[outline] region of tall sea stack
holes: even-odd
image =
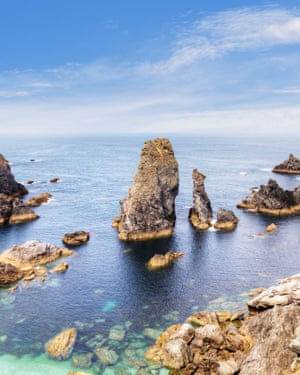
[[[127,196],[120,203],[121,212],[114,220],[112,226],[118,228],[119,234],[119,239],[124,241],[133,240],[143,240],[167,237],[172,234],[176,219],[175,210],[175,199],[178,193],[179,181],[178,164],[174,154],[172,146],[169,140],[165,138],[156,138],[154,141],[146,141],[142,150],[138,170]]]

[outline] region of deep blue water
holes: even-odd
[[[279,279],[299,272],[300,258],[300,217],[274,219],[244,212],[236,208],[236,204],[248,194],[251,187],[266,183],[270,177],[275,178],[285,189],[292,189],[300,183],[299,176],[272,175],[272,167],[287,158],[289,153],[300,154],[300,141],[296,139],[195,137],[169,136],[179,165],[180,185],[176,206],[177,219],[174,235],[169,239],[124,244],[118,240],[117,231],[111,227],[112,220],[119,212],[119,200],[126,195],[136,171],[144,141],[155,137],[138,135],[85,138],[22,139],[0,139],[0,151],[9,161],[17,181],[25,183],[34,179],[35,184],[27,186],[31,197],[46,191],[54,195],[53,201],[36,209],[41,219],[31,223],[0,228],[0,251],[29,240],[36,239],[60,245],[63,233],[78,230],[90,230],[91,238],[87,244],[76,249],[76,254],[68,258],[69,270],[63,274],[49,274],[49,280],[44,283],[34,281],[26,285],[22,283],[15,293],[9,294],[6,289],[0,290],[0,374],[25,374],[23,358],[29,358],[31,368],[26,374],[58,374],[59,363],[42,358],[45,342],[64,329],[76,325],[79,330],[75,352],[90,352],[86,343],[99,333],[106,339],[111,328],[116,325],[126,326],[126,337],[120,342],[107,341],[106,345],[115,350],[121,356],[116,364],[107,368],[84,370],[90,373],[114,374],[120,366],[135,374],[135,368],[124,361],[124,353],[133,342],[141,341],[139,355],[154,341],[143,336],[143,330],[148,327],[162,330],[171,324],[182,321],[193,312],[207,308],[236,309],[245,306],[247,290],[270,285]],[[240,219],[237,229],[232,234],[215,231],[199,232],[192,229],[187,219],[189,208],[192,204],[192,171],[195,167],[207,176],[206,188],[215,213],[219,207],[233,210]],[[164,253],[169,250],[183,251],[184,255],[171,268],[157,272],[149,272],[145,267],[146,262],[154,253]],[[262,238],[258,236],[272,222],[278,223],[278,230]],[[47,364],[47,370],[38,370],[41,357]],[[53,185],[47,182],[54,177],[59,177],[59,182]],[[150,374],[159,371],[149,367]]]

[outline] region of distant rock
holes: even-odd
[[[71,355],[74,347],[77,335],[77,331],[73,327],[62,332],[56,336],[45,345],[46,353],[49,357],[58,360],[64,360],[68,359]]]
[[[81,245],[85,243],[89,240],[90,236],[90,233],[85,231],[74,231],[76,232],[71,232],[65,233],[63,237],[62,238],[63,243],[70,246],[77,246]]]
[[[12,173],[8,162],[1,153],[0,156],[0,194],[4,194],[8,196],[14,196],[14,197],[18,196],[18,197],[26,195],[28,192],[24,185],[15,181],[15,179]]]
[[[236,206],[239,208],[248,209],[248,210],[274,216],[282,216],[295,214],[300,213],[300,185],[298,186],[292,191],[282,189],[274,179],[270,179],[267,185],[262,185],[257,189],[253,189],[250,195],[248,196]]]
[[[235,229],[239,221],[239,220],[233,212],[233,211],[220,208],[217,213],[217,220],[214,225],[215,228],[221,230],[230,231]]]
[[[192,224],[194,228],[202,230],[208,229],[211,225],[212,218],[213,216],[212,212],[211,203],[206,192],[204,182],[206,176],[198,171],[197,169],[194,169],[192,174],[193,182],[193,206],[190,210],[189,215],[189,219]]]
[[[299,372],[300,337],[300,275],[296,275],[289,278],[282,280],[278,286],[270,287],[248,303],[252,313],[246,319],[240,314],[233,315],[222,312],[203,311],[193,314],[185,323],[173,325],[160,335],[156,341],[147,351],[145,356],[148,361],[176,370],[181,374],[207,374],[230,375],[238,374],[242,375],[265,374],[280,375],[284,374],[291,375]],[[232,320],[236,318],[242,321],[237,325],[233,325]],[[225,314],[229,317],[224,319]]]
[[[57,183],[60,179],[56,177],[54,178],[52,178],[48,181],[51,183]]]
[[[29,207],[37,207],[43,204],[43,203],[47,203],[52,197],[52,195],[46,192],[44,193],[42,193],[36,197],[34,197],[30,199],[26,202],[26,205]]]
[[[175,199],[177,195],[179,183],[178,170],[178,164],[174,154],[172,146],[169,140],[165,138],[156,138],[154,141],[146,141],[142,150],[138,170],[127,196],[120,202],[121,210],[120,214],[114,219],[112,225],[118,229],[119,233],[119,239],[124,241],[133,240],[143,240],[155,238],[167,237],[172,234],[176,219],[175,210]]]
[[[290,154],[288,159],[273,168],[272,172],[286,174],[300,174],[300,159],[296,157],[292,154]]]
[[[172,264],[173,264],[176,259],[183,256],[183,252],[174,252],[170,251],[163,255],[161,254],[156,254],[147,262],[146,267],[151,271],[160,269],[168,267]]]

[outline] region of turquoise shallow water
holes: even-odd
[[[31,197],[45,191],[53,194],[53,201],[36,209],[41,219],[24,225],[0,228],[0,252],[15,244],[36,239],[60,245],[63,233],[75,230],[88,230],[92,234],[88,244],[76,249],[76,254],[67,259],[70,266],[65,274],[49,274],[49,280],[44,283],[37,280],[29,283],[21,283],[17,291],[11,295],[6,289],[0,290],[0,374],[67,374],[72,367],[71,361],[59,362],[47,359],[44,354],[44,344],[63,329],[74,326],[79,330],[74,355],[92,353],[101,342],[118,356],[117,362],[111,366],[100,366],[94,355],[92,360],[93,366],[83,371],[93,374],[136,373],[137,369],[144,366],[152,374],[164,374],[166,370],[148,366],[142,355],[158,333],[173,323],[182,322],[189,314],[202,309],[239,309],[245,306],[247,290],[270,285],[280,278],[299,272],[300,217],[276,219],[278,230],[262,238],[258,236],[273,219],[246,213],[235,208],[236,204],[249,193],[249,188],[266,182],[272,176],[285,188],[293,189],[300,181],[298,176],[272,175],[271,168],[286,158],[291,151],[298,156],[299,142],[295,139],[252,139],[187,137],[169,136],[180,168],[180,188],[176,203],[177,220],[174,234],[170,239],[133,243],[123,243],[118,240],[116,231],[111,226],[111,221],[119,211],[119,200],[125,196],[135,174],[141,149],[145,140],[153,138],[148,136],[120,137],[39,139],[0,139],[0,150],[10,162],[12,170],[17,180],[25,183],[32,179],[36,183],[28,186]],[[206,187],[215,213],[218,207],[232,209],[241,220],[233,234],[213,231],[197,232],[190,227],[187,218],[192,201],[192,168],[197,168],[207,176]],[[183,251],[184,255],[169,269],[152,273],[146,269],[145,263],[155,253],[164,253],[169,250]],[[112,340],[109,333],[117,327],[125,334],[123,340]],[[54,185],[47,182],[55,176],[61,180]]]

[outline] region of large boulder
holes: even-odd
[[[74,232],[69,232],[64,234],[62,238],[62,242],[70,246],[78,246],[83,244],[87,242],[88,241],[90,237],[90,233],[85,231],[76,231]]]
[[[115,218],[112,225],[118,229],[119,233],[119,239],[124,240],[143,240],[155,238],[167,237],[172,234],[176,219],[175,210],[175,199],[177,195],[179,183],[178,164],[174,154],[172,146],[169,140],[165,138],[158,138],[154,140],[145,142],[144,146],[142,150],[138,170],[127,196],[120,202],[121,210],[120,214]]]
[[[58,360],[64,360],[68,359],[71,355],[74,347],[77,335],[77,332],[75,328],[69,328],[56,336],[45,345],[46,353],[49,357]]]
[[[8,162],[1,153],[0,155],[0,193],[10,196],[22,196],[28,193],[27,189],[20,183],[16,182],[14,176],[11,172],[11,170]]]
[[[204,182],[206,176],[198,171],[197,169],[194,169],[192,174],[193,182],[193,206],[190,210],[189,215],[189,219],[194,228],[202,230],[208,229],[211,225],[212,218],[213,216],[212,212],[211,203],[206,192]]]
[[[233,211],[220,208],[219,207],[217,214],[217,220],[214,224],[214,228],[221,230],[230,231],[235,229],[239,221],[239,220],[233,212]]]
[[[237,207],[250,210],[250,211],[257,212],[269,215],[278,216],[292,215],[293,214],[300,213],[300,186],[296,187],[293,191],[285,190],[279,186],[276,180],[270,179],[267,185],[262,185],[257,189],[253,189],[250,195],[245,198],[245,199],[238,203]]]
[[[290,154],[288,159],[284,161],[278,165],[275,166],[272,171],[276,173],[289,174],[300,174],[300,159],[296,157],[292,154]]]

